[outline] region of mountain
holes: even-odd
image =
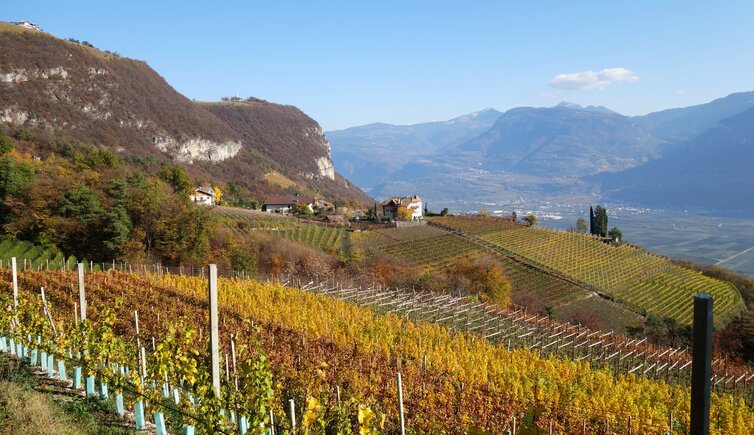
[[[506,111],[488,131],[444,153],[441,158],[490,171],[502,170],[537,176],[577,176],[609,171],[616,171],[635,166],[657,155],[657,142],[649,132],[632,119],[607,110],[593,110],[570,106],[559,105],[551,108],[518,108]]]
[[[433,154],[464,142],[482,133],[492,126],[501,113],[493,109],[487,109],[460,116],[447,121],[425,123],[409,125],[397,125],[377,123],[325,133],[332,144],[332,155],[335,166],[361,187],[370,188],[391,178],[391,174],[398,170],[406,163],[412,159]]]
[[[221,184],[233,181],[257,197],[290,191],[306,194],[320,194],[331,199],[349,199],[363,203],[372,202],[368,196],[334,172],[327,142],[318,123],[294,107],[257,101],[229,104],[204,104],[191,101],[176,91],[144,62],[126,58],[74,41],[64,41],[44,32],[0,22],[0,123],[31,129],[51,142],[75,140],[109,148],[133,159],[153,158],[159,162],[171,161],[184,165],[195,180]]]
[[[754,92],[743,92],[731,94],[708,103],[688,107],[669,109],[634,118],[651,131],[654,136],[661,140],[668,142],[678,142],[692,138],[718,125],[720,121],[740,113],[754,106]]]
[[[714,208],[727,212],[754,213],[754,203],[750,200],[754,185],[754,176],[750,166],[754,159],[754,107],[744,112],[721,121],[718,126],[682,144],[661,158],[625,172],[594,177],[601,183],[603,193],[606,197],[619,201],[629,201],[633,203],[664,208],[693,208],[709,210]]]

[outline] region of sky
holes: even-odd
[[[29,20],[55,36],[89,41],[99,48],[147,62],[177,90],[192,100],[213,101],[236,94],[297,106],[330,131],[375,122],[402,124],[441,120],[491,107],[502,111],[519,106],[552,106],[563,100],[584,105],[601,105],[626,115],[639,115],[662,109],[699,104],[736,92],[754,90],[754,57],[746,49],[754,39],[754,1],[703,2],[681,1],[515,1],[266,1],[70,1],[1,0],[1,21]]]

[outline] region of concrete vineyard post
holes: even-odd
[[[182,435],[194,435],[195,433],[195,427],[192,425],[183,425],[182,430]]]
[[[295,403],[293,399],[289,399],[289,404],[291,425],[292,432],[296,430],[296,426],[295,407]]]
[[[400,431],[401,435],[405,435],[405,422],[403,402],[402,383],[401,373],[399,371],[397,374],[397,383],[398,401],[399,409],[400,427]]]
[[[212,381],[214,391],[216,396],[220,397],[220,372],[219,349],[219,333],[218,310],[218,293],[217,266],[214,264],[209,264],[209,286],[210,326],[210,345],[211,359]]]
[[[135,329],[136,335],[137,365],[139,369],[139,373],[144,374],[144,371],[141,365],[141,356],[140,351],[141,353],[140,336],[139,329],[138,310],[134,310]]]
[[[18,292],[17,261],[16,257],[12,257],[11,260],[12,278],[12,282],[14,302],[14,309],[17,309],[18,305]]]
[[[79,293],[80,313],[80,317],[82,321],[86,319],[87,304],[85,295],[84,276],[84,263],[78,263],[78,283]]]
[[[712,348],[713,313],[713,301],[711,296],[704,294],[697,294],[694,299],[692,371],[691,378],[691,410],[690,435],[705,435],[709,433],[710,404],[710,394],[712,370],[711,364]]]

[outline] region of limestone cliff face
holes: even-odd
[[[331,157],[331,146],[323,131],[317,122],[295,107],[254,100],[256,101],[209,103],[202,104],[207,109],[234,129],[243,139],[250,146],[283,165],[285,176],[317,181],[324,180],[334,181],[336,176]]]

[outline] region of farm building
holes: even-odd
[[[287,214],[294,205],[299,204],[305,204],[312,212],[317,201],[313,198],[295,195],[270,195],[265,201],[262,207],[263,211],[271,213],[278,213]]]
[[[381,203],[381,207],[382,215],[385,217],[394,219],[398,217],[398,213],[401,208],[405,208],[411,211],[411,220],[418,220],[423,218],[423,207],[421,198],[415,195],[412,197],[392,197],[385,200]]]
[[[195,203],[205,205],[215,205],[215,195],[214,191],[212,187],[200,187],[195,189],[194,193],[190,195],[191,200]]]

